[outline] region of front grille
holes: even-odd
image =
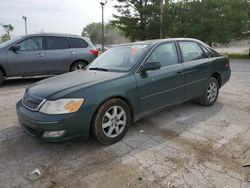
[[[40,107],[43,103],[45,100],[41,98],[37,97],[34,96],[27,93],[25,93],[22,100],[23,105],[27,108],[34,111],[38,111]]]

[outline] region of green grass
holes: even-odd
[[[247,54],[239,54],[233,53],[231,54],[227,54],[230,59],[250,59],[250,56]]]

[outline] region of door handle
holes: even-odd
[[[42,57],[46,54],[42,53],[37,54],[38,57]]]
[[[182,74],[182,71],[177,71],[177,74]]]
[[[75,52],[70,52],[70,55],[75,55],[77,53]]]

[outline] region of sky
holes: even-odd
[[[10,24],[14,26],[14,30],[12,35],[17,36],[25,34],[24,20],[21,18],[24,14],[27,18],[28,34],[34,33],[45,32],[64,33],[75,34],[80,35],[84,27],[88,24],[94,22],[101,22],[101,8],[100,4],[101,0],[0,0],[0,24]],[[112,14],[117,12],[113,9],[114,2],[108,0],[104,12],[105,22],[109,21],[112,17]],[[1,27],[0,32],[0,36],[4,33],[3,29]]]

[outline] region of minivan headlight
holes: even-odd
[[[62,114],[73,113],[79,110],[79,109],[84,101],[84,99],[80,98],[69,98],[67,99],[60,99],[53,101],[46,101],[42,106],[39,111],[40,112],[47,114]]]

